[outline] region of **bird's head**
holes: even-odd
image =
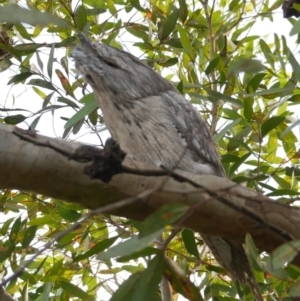
[[[161,77],[157,73],[134,56],[126,52],[104,44],[90,42],[84,35],[80,35],[81,46],[75,48],[71,56],[75,59],[76,68],[83,77],[92,87],[95,93],[99,95],[106,93],[113,94],[114,98],[119,101],[128,101],[136,100],[160,94],[169,90],[175,90],[171,83]]]

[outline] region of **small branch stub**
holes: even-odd
[[[99,149],[95,147],[84,145],[80,146],[70,158],[71,159],[82,162],[84,161],[86,162],[93,161],[89,164],[84,167],[84,173],[89,176],[93,179],[99,179],[106,183],[110,181],[113,176],[122,172],[123,171],[122,162],[126,155],[121,149],[118,143],[112,139],[108,139],[103,149]]]

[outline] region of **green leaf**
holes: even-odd
[[[177,27],[180,37],[180,41],[183,48],[188,55],[192,58],[194,57],[193,47],[192,46],[190,40],[186,31],[178,24]]]
[[[64,219],[68,221],[72,222],[76,221],[82,217],[83,216],[79,213],[77,211],[65,208],[62,206],[57,206],[57,213]]]
[[[292,196],[299,196],[299,193],[296,191],[294,191],[290,189],[278,189],[275,191],[267,194],[267,196],[285,196],[283,195]],[[274,175],[273,176],[274,178]]]
[[[166,261],[167,265],[164,275],[166,276],[170,283],[172,288],[176,291],[183,295],[187,300],[194,301],[203,301],[203,299],[200,293],[199,288],[194,285],[183,271],[178,267],[176,262],[173,263],[171,260],[167,260],[169,261]]]
[[[160,251],[156,248],[150,247],[148,247],[144,249],[135,253],[131,254],[127,256],[123,256],[118,258],[117,261],[120,262],[127,262],[127,261],[136,259],[140,257],[143,257],[155,255]]]
[[[65,56],[61,58],[61,64],[65,71],[67,75],[69,74],[68,65],[68,60],[66,56]]]
[[[66,292],[71,296],[74,296],[79,298],[82,300],[94,300],[94,298],[75,285],[70,282],[59,280],[58,282],[62,289]]]
[[[68,127],[70,128],[65,129],[62,136],[62,139],[66,139],[71,131],[72,129],[72,127]]]
[[[161,36],[159,37],[161,41],[165,40],[172,32],[174,29],[176,25],[180,12],[178,9],[175,9],[169,16],[163,25]]]
[[[165,266],[164,254],[162,250],[158,255],[153,258],[148,264],[147,268],[141,273],[131,300],[134,301],[138,301],[142,300],[147,301],[151,301],[157,296],[157,292],[158,286],[161,280]]]
[[[33,85],[32,90],[43,99],[47,98],[46,97],[46,94],[41,90],[35,86],[34,87]]]
[[[76,10],[75,13],[74,17],[77,29],[82,32],[87,23],[87,15],[85,7],[83,5],[79,5]]]
[[[169,58],[171,59],[164,60],[160,60],[156,63],[159,65],[165,67],[169,67],[177,64],[178,62],[178,58]]]
[[[70,37],[66,39],[59,43],[53,43],[55,44],[55,48],[59,48],[66,47],[72,45],[75,40],[76,42],[76,37]]]
[[[37,229],[37,226],[32,226],[28,228],[25,232],[24,237],[22,242],[22,246],[23,248],[27,248],[35,237]]]
[[[51,83],[44,81],[46,80],[38,79],[31,79],[28,83],[28,85],[32,85],[37,86],[48,89],[56,91],[56,90]]]
[[[279,184],[280,188],[282,188],[286,190],[289,190],[291,187],[291,183],[290,183],[286,181],[281,177],[279,176],[275,173],[272,176],[272,178]]]
[[[31,40],[31,36],[27,31],[25,27],[20,23],[21,24],[16,24],[15,27],[16,29],[19,33],[24,39]]]
[[[100,260],[107,260],[114,257],[125,256],[132,254],[141,250],[147,247],[156,240],[158,236],[160,236],[163,231],[164,230],[160,230],[142,238],[139,237],[139,235],[136,235],[126,241],[122,242],[115,246],[107,250],[107,252],[100,254],[97,258]]]
[[[88,17],[89,16],[98,15],[106,12],[107,11],[106,9],[98,8],[92,8],[90,9],[86,9],[86,13]]]
[[[81,120],[74,124],[72,129],[72,133],[75,135],[79,132],[82,127],[84,123],[84,119],[81,119]]]
[[[28,223],[28,225],[36,226],[47,225],[56,224],[56,221],[54,220],[53,219],[50,215],[45,215],[45,216],[38,218],[31,219]]]
[[[222,156],[222,163],[232,163],[230,162],[240,163],[241,161],[240,157],[236,155],[228,153]]]
[[[50,282],[46,282],[43,286],[42,296],[41,294],[36,300],[37,301],[48,301],[50,298],[49,299],[50,295],[50,294],[53,284]]]
[[[52,44],[50,52],[47,66],[47,70],[49,78],[52,79],[53,68],[54,54],[54,45],[56,44]]]
[[[79,106],[73,101],[67,98],[63,97],[58,97],[57,101],[63,103],[64,103],[71,107],[75,108],[79,108]]]
[[[51,93],[45,97],[42,105],[42,108],[46,108],[52,97],[54,93],[53,91],[52,93]]]
[[[171,38],[165,41],[164,42],[165,45],[168,45],[175,48],[183,48],[182,43],[181,45],[180,39],[175,38]]]
[[[8,69],[12,64],[11,60],[9,59],[2,59],[4,60],[0,60],[0,72],[2,72]],[[1,45],[0,47],[1,49]]]
[[[16,45],[14,48],[18,53],[21,56],[29,54],[35,52],[39,48],[44,47],[44,44],[30,43],[26,43],[28,44],[24,44]]]
[[[117,15],[117,11],[114,4],[114,1],[110,0],[107,0],[107,6],[109,10],[109,11],[113,16],[114,14],[116,18]]]
[[[188,14],[188,8],[185,0],[179,0],[180,12],[180,18],[183,24],[184,24],[187,18]]]
[[[241,26],[241,28],[237,29],[232,35],[231,39],[234,41],[234,40],[238,40],[238,38],[243,32],[248,31],[248,29],[252,27],[255,21],[250,21],[252,22],[246,22],[248,23],[244,25],[246,26]]]
[[[15,249],[15,245],[10,246],[6,251],[1,251],[0,254],[0,263],[3,262],[10,257],[11,257],[12,253]]]
[[[31,72],[24,72],[19,74],[18,74],[12,77],[7,84],[8,85],[13,84],[14,82],[14,84],[25,81],[28,77],[32,76],[34,74]]]
[[[120,236],[115,236],[101,241],[98,243],[88,251],[81,255],[79,255],[73,260],[76,261],[80,261],[87,258],[104,251],[105,250],[111,246],[119,237]]]
[[[134,36],[139,38],[146,42],[148,39],[148,34],[140,29],[138,28],[134,28],[134,27],[132,28],[126,28],[127,31]]]
[[[263,123],[261,127],[261,133],[262,137],[263,137],[273,129],[275,128],[285,120],[285,117],[281,116],[274,116],[276,117],[272,117]]]
[[[300,121],[300,119],[296,121],[282,132],[279,137],[281,139],[291,131],[295,126],[299,125]]]
[[[236,61],[230,64],[230,65],[228,73],[229,76],[233,76],[237,74],[242,72],[249,73],[256,73],[265,69],[265,68],[261,63],[260,61],[252,59],[240,59]]]
[[[15,125],[24,121],[27,117],[23,116],[25,115],[18,114],[16,115],[14,115],[8,116],[4,118],[4,122],[7,124]]]
[[[130,0],[131,5],[139,11],[143,12],[147,12],[146,11],[140,4],[139,0]]]
[[[0,234],[1,232],[2,236],[7,235],[8,231],[10,226],[14,220],[14,218],[9,218],[3,222],[0,229]]]
[[[281,269],[287,264],[291,263],[293,260],[298,254],[300,250],[300,240],[296,240],[294,241],[290,241],[283,244],[275,249],[266,260],[266,263],[268,268],[271,272],[275,272],[276,270]]]
[[[295,297],[295,298],[300,297],[300,282],[298,279],[298,281],[294,283],[289,287],[288,292],[290,296]]]
[[[241,147],[248,151],[249,153],[253,153],[252,152],[251,148],[246,144],[248,143],[244,143],[242,138],[237,135],[233,137],[226,137],[229,139],[229,143],[227,145],[227,151],[231,152],[235,150],[239,147]]]
[[[253,105],[254,101],[253,98],[245,98],[244,103],[244,114],[243,114],[246,119],[248,120],[252,119],[253,113]]]
[[[259,87],[260,84],[262,80],[266,75],[266,73],[259,73],[254,76],[253,77],[250,81],[248,85],[246,91],[247,89],[247,93],[252,93],[256,91]]]
[[[76,240],[76,233],[72,232],[65,234],[64,236],[58,239],[56,246],[59,248],[65,247],[64,246],[69,244],[73,241]]]
[[[43,115],[40,115],[38,116],[34,119],[30,125],[30,129],[33,130],[35,129],[38,123],[42,116]]]
[[[4,44],[0,42],[0,49],[1,49],[10,54],[14,57],[19,61],[21,61],[21,55],[19,51],[18,51],[13,47],[6,44]]]
[[[260,47],[264,55],[267,60],[268,63],[273,67],[274,67],[274,60],[273,55],[269,47],[266,42],[262,39],[261,38],[259,42],[260,46]]]
[[[82,108],[69,119],[66,123],[64,127],[66,129],[73,126],[74,125],[78,122],[85,118],[85,116],[89,115],[92,112],[99,107],[95,99],[94,101],[89,102]]]
[[[60,259],[56,261],[53,266],[50,272],[50,275],[56,277],[57,277],[62,273],[63,269],[63,265],[64,261],[63,259]]]
[[[14,245],[17,238],[18,234],[20,230],[21,224],[21,219],[19,218],[17,218],[12,226],[9,236],[10,243],[13,245]]]
[[[242,118],[239,118],[235,120],[226,126],[216,135],[215,134],[214,140],[216,143],[225,136],[226,132],[228,131],[243,120]]]
[[[299,82],[300,80],[300,66],[298,62],[295,58],[291,51],[289,50],[287,54],[287,56],[288,60],[292,67],[293,71],[296,76]]]
[[[288,87],[284,88],[284,87],[282,88],[273,88],[259,91],[254,93],[244,94],[244,92],[238,93],[244,95],[244,97],[245,97],[264,96],[270,98],[280,96],[284,96],[292,93],[293,89],[294,88]]]
[[[228,116],[229,118],[234,120],[239,118],[243,118],[242,117],[236,110],[224,108],[223,110],[224,114]]]
[[[189,253],[197,258],[199,258],[199,254],[195,238],[194,233],[194,232],[188,229],[184,229],[181,234],[182,236],[185,247]]]
[[[88,115],[88,118],[92,125],[96,126],[98,121],[98,113],[96,108],[93,112]]]
[[[29,10],[21,7],[17,5],[9,5],[5,6],[0,6],[0,23],[7,22],[13,24],[26,23],[34,26],[38,25],[42,26],[46,26],[50,24],[54,24],[61,27],[70,28],[69,23],[64,20],[57,17],[48,13],[43,13],[38,10]]]
[[[226,56],[227,48],[227,39],[226,35],[225,35],[222,33],[220,33],[216,41],[216,45],[217,45],[219,52],[220,50],[220,55],[221,57]]]
[[[94,93],[89,93],[91,94],[84,95],[79,101],[81,103],[86,104],[97,101],[95,99]]]
[[[43,63],[40,57],[39,52],[40,51],[36,51],[36,55],[38,64],[41,72],[43,72]]]
[[[233,98],[216,91],[212,90],[209,88],[207,88],[203,87],[203,88],[207,93],[210,97],[211,97],[216,101],[223,100],[235,105],[240,106],[238,107],[243,107],[243,106],[242,102],[238,99]]]
[[[146,219],[142,224],[139,230],[140,230],[139,237],[141,238],[146,236],[152,233],[164,228],[167,224],[168,225],[175,223],[180,218],[186,214],[189,209],[189,207],[185,205],[179,204],[169,204],[163,206],[157,210]]]
[[[292,36],[300,33],[300,18],[293,26],[290,32],[290,36]]]
[[[256,247],[254,242],[250,234],[247,233],[246,236],[245,243],[246,249],[246,253],[249,260],[254,269],[258,271],[262,271],[262,269],[259,264],[258,262],[259,254]]]
[[[212,73],[217,67],[221,59],[219,56],[213,59],[213,60],[209,62],[209,64],[205,70],[206,71],[204,71],[206,75],[208,75]]]
[[[109,300],[112,301],[124,301],[124,296],[126,296],[126,299],[131,301],[135,290],[137,289],[137,284],[140,278],[140,274],[142,273],[134,273],[136,274],[132,274],[127,280],[122,283],[114,294],[113,294],[111,299]],[[158,300],[154,300],[152,301],[156,301]]]

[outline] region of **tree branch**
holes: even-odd
[[[247,233],[251,234],[257,246],[262,250],[269,252],[284,242],[294,239],[300,239],[300,213],[298,209],[277,203],[269,198],[261,195],[226,179],[210,175],[201,176],[176,170],[176,174],[182,176],[180,181],[171,175],[148,176],[139,174],[140,170],[162,171],[127,158],[122,165],[133,170],[137,170],[137,174],[125,172],[114,176],[110,182],[106,184],[99,180],[91,179],[83,173],[85,163],[75,162],[49,148],[39,145],[48,143],[71,154],[75,152],[79,144],[46,137],[36,134],[30,137],[31,141],[21,139],[13,134],[14,127],[0,124],[0,167],[2,171],[0,175],[0,188],[25,190],[79,204],[90,209],[101,207],[127,198],[136,196],[143,192],[153,189],[153,193],[125,207],[110,209],[107,213],[138,220],[143,220],[155,210],[165,204],[172,203],[182,203],[190,205],[193,209],[193,213],[185,220],[180,225],[199,232],[231,239],[243,243]],[[294,262],[300,266],[299,256]],[[183,181],[184,177],[188,181]]]

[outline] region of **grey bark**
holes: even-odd
[[[123,51],[98,43],[92,43],[83,36],[79,36],[83,47],[76,47],[71,56],[75,59],[76,68],[93,88],[95,96],[103,113],[104,120],[113,138],[119,142],[122,150],[126,152],[128,156],[139,161],[157,166],[162,166],[170,170],[176,168],[198,174],[212,174],[221,177],[225,177],[224,171],[208,128],[196,109],[167,81],[135,57]],[[216,259],[227,271],[233,279],[237,279],[244,284],[248,282],[257,299],[262,300],[241,243],[220,237],[204,235],[202,233],[202,238],[208,245]]]
[[[14,189],[32,192],[54,198],[62,199],[68,202],[79,204],[84,207],[92,209],[103,208],[109,204],[110,208],[102,212],[114,215],[142,221],[164,204],[171,204],[175,203],[186,204],[193,208],[192,215],[183,221],[182,225],[195,231],[222,237],[241,243],[245,242],[245,235],[249,233],[260,250],[270,252],[285,242],[300,239],[300,213],[298,208],[281,204],[261,194],[223,178],[212,175],[198,175],[178,170],[167,176],[163,175],[151,176],[139,173],[144,170],[153,171],[161,169],[125,157],[123,165],[136,171],[136,174],[124,172],[113,177],[109,183],[104,183],[96,179],[91,179],[83,173],[87,163],[78,162],[68,159],[76,153],[80,144],[68,141],[43,136],[38,134],[32,135],[24,135],[26,140],[15,134],[16,128],[0,123],[0,185],[0,189]],[[120,201],[152,190],[151,196],[140,197],[130,205],[119,207]],[[173,173],[180,174],[187,180],[181,181],[173,177]],[[292,262],[300,267],[300,254]],[[63,151],[70,156],[62,156]],[[62,150],[59,154],[54,148]]]

